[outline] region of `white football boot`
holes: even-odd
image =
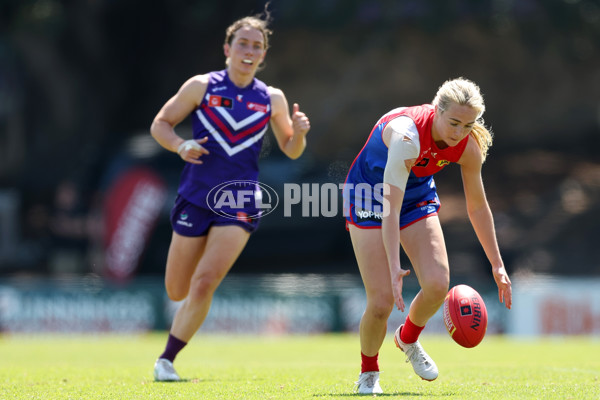
[[[171,361],[167,360],[168,359],[159,358],[156,362],[154,366],[154,375],[155,381],[179,381],[181,380],[179,376],[176,372]]]
[[[383,392],[380,386],[379,381],[379,372],[375,371],[371,371],[369,372],[364,372],[360,374],[359,379],[356,383],[355,392],[359,394],[382,394]]]
[[[435,363],[431,358],[424,350],[418,340],[415,343],[407,344],[401,341],[400,336],[400,331],[403,325],[402,325],[395,331],[394,340],[396,346],[406,354],[407,358],[406,362],[411,362],[414,372],[424,380],[431,381],[435,380],[438,376],[438,369]]]

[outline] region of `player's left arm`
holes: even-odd
[[[303,152],[306,146],[306,135],[310,129],[310,122],[308,118],[304,113],[300,111],[298,104],[294,104],[291,117],[288,110],[288,102],[283,92],[279,89],[269,87],[269,91],[271,100],[271,127],[273,131],[279,147],[283,153],[292,159],[298,158]]]
[[[512,305],[512,295],[511,282],[506,271],[499,249],[494,225],[493,216],[486,197],[481,174],[483,159],[479,148],[474,139],[471,137],[463,155],[459,161],[460,165],[467,207],[468,215],[475,232],[491,264],[494,278],[498,287],[499,298],[500,302],[504,302],[505,306],[510,309]]]

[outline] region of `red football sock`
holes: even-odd
[[[362,359],[361,368],[361,373],[366,372],[375,371],[379,371],[378,358],[378,353],[374,356],[370,357],[365,355],[361,352],[361,361]]]
[[[416,325],[410,320],[409,316],[407,316],[405,322],[405,323],[400,332],[400,337],[401,341],[407,344],[413,343],[417,341],[420,334],[424,328],[424,326],[421,327]]]

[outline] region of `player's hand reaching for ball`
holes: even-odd
[[[405,304],[402,296],[403,282],[403,277],[410,275],[410,270],[405,270],[401,268],[397,272],[393,274],[392,279],[392,287],[394,298],[395,304],[400,311],[404,312],[405,308]]]
[[[195,164],[202,164],[203,162],[199,158],[204,155],[208,155],[209,151],[201,145],[208,141],[208,137],[204,137],[204,138],[196,140],[187,140],[181,143],[178,148],[177,152],[184,161],[189,162]]]
[[[510,309],[512,305],[512,289],[511,282],[506,271],[504,266],[496,268],[493,268],[493,275],[496,283],[498,287],[499,301],[505,304],[506,308]]]
[[[294,131],[294,135],[305,135],[310,129],[310,122],[308,118],[305,113],[301,112],[298,104],[294,102],[292,113],[292,126]]]

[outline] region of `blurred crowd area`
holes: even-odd
[[[599,274],[600,194],[600,84],[600,4],[594,0],[272,0],[273,35],[265,66],[257,78],[284,90],[290,103],[297,102],[312,120],[306,153],[294,163],[283,158],[270,135],[264,143],[260,180],[279,188],[285,182],[341,183],[377,118],[393,107],[429,103],[444,80],[462,75],[479,83],[487,103],[485,118],[496,138],[484,168],[484,180],[496,220],[500,245],[510,273]],[[5,0],[0,3],[0,274],[106,274],[107,257],[129,265],[130,274],[162,274],[171,234],[168,218],[183,161],[158,147],[149,135],[150,122],[163,104],[190,76],[224,68],[223,41],[226,27],[238,17],[263,12],[265,1],[156,1],[149,3],[132,0]],[[343,218],[287,217],[275,212],[264,220],[233,270],[239,272],[357,272]],[[442,172],[437,179],[442,204],[441,214],[453,273],[489,276],[486,260],[467,220],[458,167]],[[147,184],[146,200],[137,205],[147,218],[135,221],[130,230],[119,231],[119,217],[126,214],[126,200],[136,196],[126,189],[139,180]],[[192,134],[186,121],[177,130],[185,138]]]

